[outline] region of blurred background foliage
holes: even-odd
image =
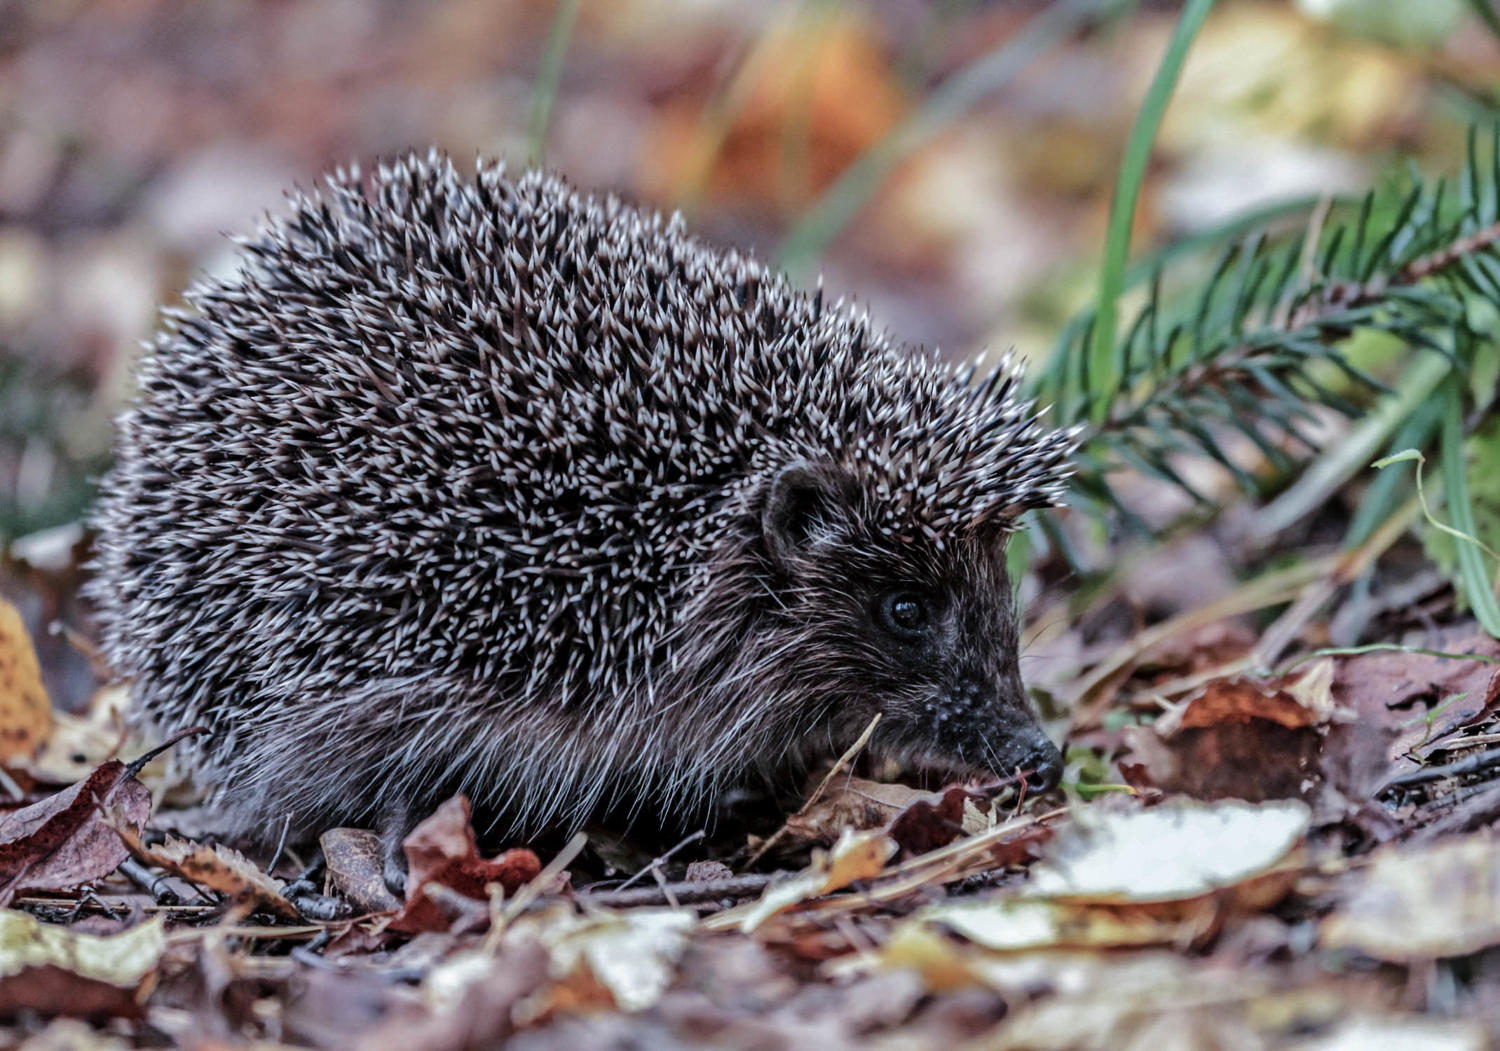
[[[129,364],[156,314],[193,276],[233,266],[226,239],[332,166],[435,144],[460,159],[497,154],[519,167],[536,155],[577,184],[683,212],[708,239],[741,246],[866,307],[904,340],[959,356],[1016,348],[1060,420],[1094,420],[1080,493],[1084,524],[1033,530],[1022,555],[1053,554],[1086,577],[1118,564],[1121,530],[1161,536],[1223,510],[1244,490],[1266,505],[1235,536],[1280,537],[1363,471],[1330,543],[1360,543],[1410,496],[1410,462],[1366,479],[1365,467],[1400,441],[1435,450],[1450,370],[1468,385],[1451,394],[1466,411],[1476,529],[1500,521],[1495,483],[1473,485],[1496,438],[1480,419],[1493,397],[1493,297],[1478,275],[1420,292],[1392,322],[1390,289],[1332,317],[1336,287],[1378,278],[1389,284],[1426,253],[1495,219],[1490,128],[1500,114],[1500,26],[1486,0],[1056,0],[0,0],[0,541],[61,527],[50,543],[13,546],[6,573],[76,564],[47,555],[71,546],[95,476],[108,464],[109,421],[129,391]],[[1154,385],[1183,364],[1183,341],[1232,353],[1272,329],[1274,351],[1303,358],[1294,371],[1209,388],[1218,400],[1165,404]],[[1411,375],[1416,334],[1440,344],[1454,302],[1464,317],[1464,346],[1445,345],[1450,365]],[[1352,425],[1394,383],[1409,396],[1371,432]],[[1473,553],[1441,534],[1425,539],[1438,564],[1454,569]],[[1101,302],[1118,315],[1109,341],[1090,325]],[[1111,203],[1133,176],[1140,194],[1111,221]],[[1278,400],[1276,382],[1296,389],[1279,415],[1251,411]],[[1192,586],[1238,571],[1232,558]],[[1310,459],[1312,483],[1286,488]],[[1458,177],[1436,201],[1433,176]]]

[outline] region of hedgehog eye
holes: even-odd
[[[927,601],[920,595],[905,591],[895,591],[887,594],[882,598],[877,608],[878,620],[882,629],[899,638],[915,640],[925,637],[930,632],[932,619]]]

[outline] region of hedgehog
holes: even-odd
[[[1044,428],[1008,359],[986,370],[901,345],[852,305],[832,304],[737,251],[719,251],[685,232],[683,219],[576,192],[558,177],[480,161],[469,177],[436,151],[377,167],[341,169],[239,244],[238,270],[193,284],[137,364],[137,392],[119,420],[115,465],[101,482],[91,595],[107,661],[130,685],[133,718],[158,734],[200,723],[212,732],[181,747],[229,833],[260,840],[347,824],[379,828],[393,857],[401,837],[440,801],[462,791],[490,829],[511,836],[577,824],[604,810],[700,816],[741,787],[840,753],[879,715],[870,750],[960,776],[1023,775],[1034,788],[1055,784],[1062,766],[1019,676],[1017,615],[1004,550],[1022,512],[1060,502],[1077,435]]]

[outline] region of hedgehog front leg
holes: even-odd
[[[408,878],[408,867],[402,843],[413,827],[411,806],[408,800],[397,800],[384,803],[378,823],[378,829],[384,858],[383,877],[388,889],[400,899],[405,900]]]

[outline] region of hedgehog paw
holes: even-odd
[[[408,881],[408,871],[403,842],[410,829],[409,807],[404,804],[387,805],[379,824],[379,832],[384,856],[383,877],[386,886],[398,899],[405,900]]]
[[[405,901],[408,876],[404,859],[395,855],[388,851],[386,855],[383,870],[383,877],[386,887],[400,900]]]

